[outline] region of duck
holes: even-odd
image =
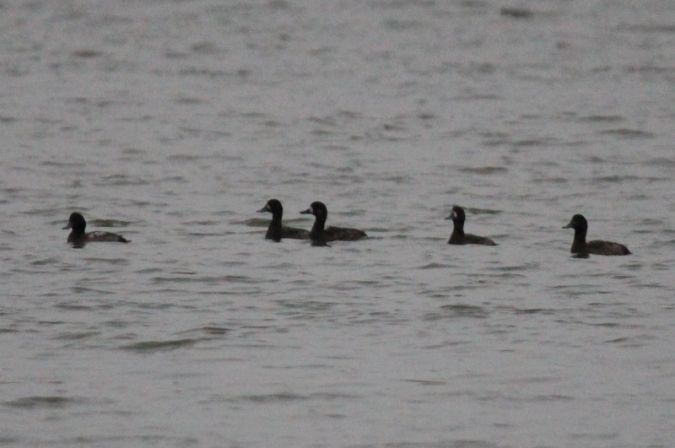
[[[304,214],[311,214],[315,216],[315,221],[310,233],[310,237],[313,246],[327,246],[327,242],[334,241],[353,241],[368,237],[364,231],[355,228],[337,227],[331,226],[325,229],[325,224],[328,212],[325,204],[319,201],[316,201],[311,203],[309,208],[299,213]]]
[[[457,205],[453,206],[451,214],[446,219],[453,221],[453,231],[448,241],[448,244],[459,245],[464,245],[468,244],[492,246],[498,245],[490,238],[471,234],[464,232],[465,212],[463,208]]]
[[[631,253],[625,245],[615,242],[600,240],[586,241],[586,236],[588,227],[588,223],[585,217],[580,214],[575,214],[567,225],[564,226],[563,229],[571,228],[575,230],[574,239],[571,248],[571,253],[585,258],[588,254],[612,256],[617,255],[630,255]]]
[[[117,242],[126,243],[131,242],[122,236],[114,233],[102,231],[97,231],[86,233],[85,234],[86,222],[82,214],[78,212],[73,212],[70,216],[67,225],[62,229],[72,229],[66,241],[77,247],[81,247],[85,244],[91,242]]]
[[[297,239],[310,239],[310,232],[304,229],[282,226],[283,207],[281,203],[278,199],[270,199],[262,209],[258,210],[259,213],[272,213],[272,220],[270,223],[266,233],[265,238],[276,242],[280,242],[282,238]]]

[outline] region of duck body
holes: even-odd
[[[355,241],[367,237],[367,234],[363,231],[358,229],[352,228],[330,226],[324,229],[324,234],[326,241]]]
[[[630,255],[631,253],[628,248],[624,245],[619,243],[609,241],[599,240],[593,240],[586,243],[586,252],[590,254],[603,255],[609,256],[612,255]],[[578,253],[583,253],[583,251],[579,249]]]
[[[311,214],[315,216],[315,221],[310,233],[310,237],[313,246],[327,246],[327,242],[334,241],[354,241],[368,236],[364,231],[355,228],[337,227],[331,226],[326,229],[325,224],[327,217],[327,207],[322,202],[316,201],[311,204],[307,210],[300,212],[302,214]]]
[[[83,216],[79,212],[75,212],[70,215],[68,223],[63,229],[72,229],[67,239],[67,242],[79,247],[91,242],[117,242],[126,243],[131,242],[119,234],[103,231],[85,232],[86,226],[86,222]]]
[[[296,239],[310,239],[310,232],[304,229],[284,226],[282,224],[283,208],[280,201],[276,199],[270,199],[263,208],[257,212],[267,212],[272,213],[272,219],[266,233],[265,238],[279,243],[283,238]]]
[[[76,235],[72,232],[69,234],[67,242],[72,243],[104,242],[116,242],[127,243],[131,241],[118,234],[102,231],[95,231],[93,232],[89,232],[82,235]]]
[[[477,245],[496,246],[497,244],[491,239],[487,237],[470,234],[464,232],[465,213],[463,208],[458,206],[453,206],[451,215],[446,218],[453,221],[453,230],[447,244],[458,245],[466,245],[468,244]]]
[[[590,254],[607,256],[622,255],[631,255],[630,251],[625,245],[610,241],[598,240],[586,241],[586,237],[588,226],[587,221],[583,215],[577,214],[572,217],[570,222],[562,228],[571,228],[575,230],[574,239],[571,248],[571,254],[586,255]]]
[[[469,244],[480,245],[495,246],[497,245],[491,238],[471,234],[467,234],[462,232],[457,232],[453,230],[453,231],[448,241],[448,244],[459,245],[464,245]]]

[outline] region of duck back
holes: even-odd
[[[298,228],[283,226],[281,230],[281,237],[291,239],[301,239],[306,240],[310,238],[310,232],[307,230]]]
[[[626,246],[619,243],[607,241],[599,240],[594,240],[586,243],[586,251],[591,254],[611,256],[612,255],[627,255],[631,254],[631,253]]]
[[[271,240],[278,242],[282,239],[301,239],[306,240],[310,238],[310,232],[304,229],[297,228],[285,226],[280,225],[273,221],[272,221],[269,226],[265,236],[266,239]]]
[[[449,240],[448,239],[448,244],[459,245],[464,245],[469,244],[478,245],[494,246],[498,245],[490,238],[471,234],[460,234],[453,232]]]
[[[87,241],[92,242],[118,242],[127,243],[130,241],[120,235],[114,233],[102,231],[96,231],[87,233],[86,238],[87,236]]]
[[[101,231],[96,231],[83,234],[76,234],[73,232],[70,233],[67,240],[68,243],[83,244],[91,242],[114,242],[129,243],[130,241],[120,235],[114,233]]]
[[[326,241],[353,241],[368,237],[364,231],[358,229],[352,228],[330,226],[324,230],[324,236]]]

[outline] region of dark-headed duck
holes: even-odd
[[[94,242],[118,242],[127,243],[130,241],[119,235],[111,232],[97,231],[87,233],[85,232],[86,222],[82,214],[75,212],[70,215],[68,223],[63,229],[71,229],[67,242],[72,244],[77,247],[82,247],[85,243]]]
[[[315,221],[310,233],[310,237],[313,246],[326,246],[328,241],[352,241],[367,237],[366,233],[361,230],[352,228],[338,227],[331,226],[325,229],[325,224],[327,217],[327,207],[321,202],[317,201],[312,203],[308,209],[299,213],[306,214],[311,214],[315,216]]]
[[[585,256],[589,254],[602,255],[627,255],[631,254],[627,247],[621,244],[613,242],[600,240],[586,241],[586,236],[588,227],[588,223],[584,216],[580,214],[576,214],[572,218],[570,222],[562,228],[571,228],[575,230],[574,239],[571,248],[571,253],[578,255]]]
[[[272,220],[269,225],[265,238],[278,242],[283,238],[298,239],[309,239],[310,235],[310,232],[304,229],[283,226],[282,223],[283,208],[281,202],[276,199],[270,199],[263,208],[257,212],[267,212],[272,213]]]
[[[472,244],[481,245],[496,246],[496,243],[490,238],[466,233],[464,232],[465,212],[463,208],[459,206],[453,206],[452,211],[448,219],[453,221],[453,231],[448,241],[448,244],[454,244],[459,245]]]

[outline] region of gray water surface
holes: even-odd
[[[675,3],[668,1],[425,1],[351,0],[324,2],[307,0],[77,1],[0,1],[0,260],[0,446],[193,447],[455,447],[459,448],[554,447],[671,447],[675,436],[675,181]],[[273,196],[284,202],[286,223],[309,229],[312,220],[298,213],[316,199],[328,204],[329,224],[363,228],[371,237],[363,242],[338,242],[326,249],[289,239],[277,244],[263,240],[268,217],[255,213]],[[626,243],[633,256],[570,258],[571,231],[561,229],[576,212],[589,218],[589,237]],[[91,244],[82,249],[69,248],[63,226],[74,209],[83,212],[92,229],[120,232],[131,244]],[[467,231],[495,238],[498,247],[447,246],[453,203],[467,207]]]

